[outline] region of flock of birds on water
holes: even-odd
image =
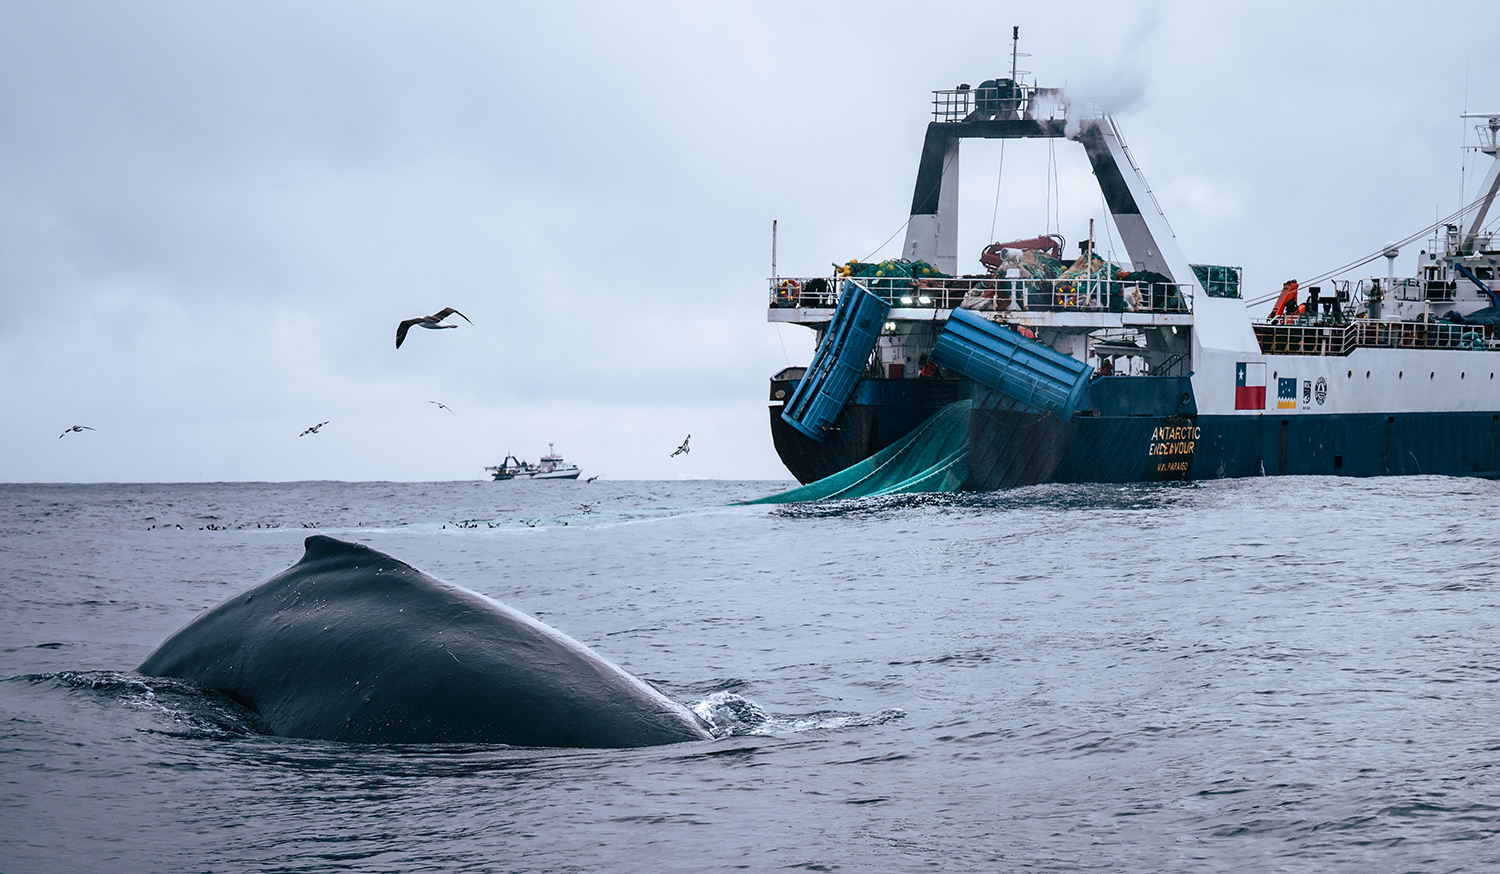
[[[403,320],[399,322],[396,332],[395,345],[398,350],[404,342],[410,329],[414,326],[432,330],[455,329],[458,325],[444,323],[450,315],[457,315],[472,325],[472,321],[466,316],[452,307],[446,307],[432,315]],[[59,439],[71,433],[98,430],[90,426],[75,424],[64,430]],[[689,433],[680,446],[668,456],[676,457],[690,452],[689,443],[691,436]],[[323,426],[330,424],[328,420],[311,426],[300,433],[299,437],[318,434]],[[456,416],[455,412],[448,406],[432,399],[428,402]],[[590,483],[597,479],[597,475],[586,478],[585,483]]]

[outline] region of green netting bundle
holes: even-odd
[[[994,290],[986,289],[966,294],[962,307],[984,311],[1010,308],[1012,301],[1019,301],[1023,308],[1030,305],[1039,306],[1049,305],[1053,297],[1051,287],[1044,281],[1055,279],[1066,268],[1063,262],[1045,253],[1034,250],[1022,250],[1017,257],[1003,262],[988,275],[1003,281]]]
[[[1082,255],[1058,275],[1058,279],[1073,279],[1106,280],[1119,278],[1121,272],[1119,267],[1099,257],[1096,253],[1092,258],[1086,255]]]
[[[1021,257],[1019,264],[1023,271],[1034,278],[1045,279],[1055,279],[1066,269],[1063,261],[1041,251],[1026,250]]]
[[[851,260],[838,270],[839,275],[849,277],[878,277],[949,278],[950,275],[940,271],[928,262],[922,260],[910,261],[902,259],[889,259],[879,262],[866,262]]]
[[[1080,256],[1059,275],[1053,303],[1066,307],[1107,307],[1115,311],[1124,311],[1124,301],[1117,284],[1109,281],[1119,278],[1120,268],[1094,254],[1085,254]]]
[[[1210,297],[1240,298],[1240,286],[1241,268],[1215,265],[1204,265],[1192,264],[1191,267],[1199,283]]]
[[[874,274],[875,280],[870,283],[871,291],[889,301],[911,290],[915,284],[911,279],[911,262],[894,259],[889,259],[879,263]]]
[[[874,276],[879,267],[879,263],[863,262],[856,260],[849,260],[843,267],[839,268],[838,275],[846,277],[865,277]]]
[[[950,274],[943,273],[927,262],[922,260],[918,260],[910,263],[911,275],[915,278],[923,279],[928,278],[951,278]]]
[[[839,269],[839,275],[870,280],[865,283],[872,292],[889,300],[916,287],[914,280],[933,278],[948,278],[948,274],[942,273],[925,260],[909,261],[902,259],[888,259],[877,263],[852,260]]]
[[[1152,284],[1161,283],[1171,283],[1171,279],[1162,274],[1147,270],[1139,270],[1131,272],[1122,273],[1120,277],[1122,281],[1131,282]]]

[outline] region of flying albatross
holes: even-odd
[[[84,430],[97,430],[89,426],[84,426],[75,424],[70,427],[65,429],[63,433],[59,435],[59,439],[65,436],[69,433],[76,432],[80,432]]]
[[[405,339],[410,328],[414,325],[429,329],[447,329],[459,327],[453,324],[441,324],[450,315],[458,315],[472,324],[471,320],[453,308],[447,307],[430,316],[408,319],[400,322],[396,334],[396,348],[400,348]]]
[[[690,452],[689,443],[691,435],[689,433],[682,443],[669,457],[673,457]]]
[[[329,421],[324,421],[308,428],[300,434],[299,437],[308,435],[309,434],[317,434],[324,425],[329,424]]]

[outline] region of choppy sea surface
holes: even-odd
[[[999,493],[913,496],[778,507],[731,505],[778,489],[778,484],[731,482],[514,482],[0,486],[0,872],[818,871],[1495,871],[1500,864],[1499,483],[1420,476],[1373,479],[1265,478],[1176,485],[1044,486]],[[706,715],[718,739],[637,750],[545,750],[487,746],[365,746],[268,737],[229,704],[184,682],[141,677],[133,669],[169,634],[208,608],[296,563],[313,532],[357,541],[540,618]]]

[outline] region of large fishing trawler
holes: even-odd
[[[499,465],[484,468],[492,475],[494,481],[503,481],[521,478],[541,480],[558,479],[578,479],[582,470],[575,464],[567,462],[553,450],[553,444],[549,443],[549,452],[542,456],[539,463],[535,465],[508,454]]]
[[[935,92],[901,257],[877,263],[850,262],[830,277],[771,277],[769,320],[806,326],[817,332],[817,351],[808,367],[789,367],[771,378],[771,430],[779,456],[799,481],[810,484],[865,462],[863,491],[831,490],[830,495],[955,488],[986,490],[1046,482],[1124,482],[1271,475],[1500,475],[1500,271],[1497,241],[1484,223],[1500,182],[1500,159],[1491,164],[1476,202],[1366,260],[1388,259],[1385,277],[1287,284],[1261,302],[1244,300],[1240,268],[1189,263],[1111,117],[1069,102],[1060,90],[1024,84],[1015,76]],[[959,146],[967,139],[1053,138],[1078,143],[1087,155],[1130,264],[1109,264],[1085,241],[1072,262],[1056,235],[998,243],[984,249],[976,273],[961,274],[957,248]],[[1399,248],[1427,238],[1415,277],[1394,277]],[[1479,117],[1480,153],[1496,158],[1500,117]],[[967,434],[948,440],[916,439],[940,421]]]

